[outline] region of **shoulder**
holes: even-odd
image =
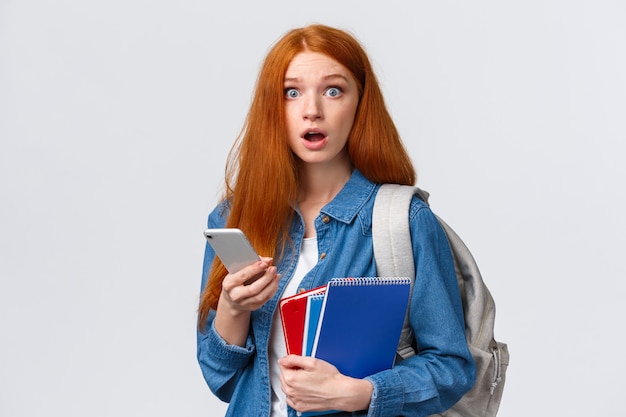
[[[209,228],[220,228],[225,226],[230,210],[230,205],[228,201],[223,200],[215,206],[208,216],[208,220],[207,224]]]
[[[409,221],[412,234],[433,234],[438,235],[444,232],[437,217],[431,209],[428,203],[416,195],[411,200],[409,211]]]
[[[397,211],[409,209],[409,218],[412,219],[424,212],[424,216],[428,217],[430,212],[428,201],[429,194],[426,192],[414,186],[397,184],[377,184],[375,195],[377,209],[384,213],[389,211],[395,215]]]
[[[412,219],[417,216],[424,217],[431,217],[429,216],[435,217],[430,208],[430,206],[426,202],[416,195],[414,195],[411,200],[409,208],[409,217]]]

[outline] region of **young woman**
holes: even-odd
[[[475,369],[465,341],[463,315],[452,258],[444,232],[427,206],[415,197],[409,212],[416,271],[415,284],[410,303],[410,321],[415,334],[419,353],[387,370],[359,380],[340,374],[332,364],[313,358],[286,354],[277,305],[280,298],[325,284],[330,278],[348,276],[376,277],[372,245],[371,222],[374,199],[381,183],[413,184],[416,179],[414,168],[385,106],[381,91],[364,50],[350,34],[327,26],[315,25],[290,31],[272,47],[261,70],[246,124],[229,157],[225,197],[209,216],[208,227],[239,227],[259,253],[267,257],[235,274],[229,274],[208,245],[206,249],[199,311],[198,360],[209,387],[222,400],[230,403],[227,416],[295,416],[297,411],[344,410],[344,415],[393,416],[424,416],[440,412],[454,404],[473,385]],[[265,274],[251,285],[243,285],[249,278],[265,270]]]

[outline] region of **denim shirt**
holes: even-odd
[[[426,416],[441,412],[451,406],[473,386],[475,375],[474,363],[466,344],[462,307],[451,252],[443,230],[426,204],[415,197],[410,206],[409,216],[416,277],[410,304],[410,319],[417,341],[418,354],[397,364],[393,368],[367,377],[374,387],[369,409],[361,412],[336,414],[360,416]],[[293,245],[276,263],[281,279],[278,290],[272,299],[252,313],[250,330],[245,347],[228,345],[215,330],[213,322],[215,311],[211,311],[205,333],[198,332],[197,357],[204,377],[213,393],[221,400],[230,403],[226,416],[269,416],[271,404],[268,352],[272,318],[285,287],[295,270],[304,233],[304,225],[300,216],[296,214],[290,232]],[[377,276],[372,244],[372,214],[374,199],[379,187],[365,178],[359,171],[355,171],[350,179],[334,199],[322,209],[315,221],[319,258],[315,267],[302,279],[299,288],[310,289],[324,284],[333,277],[357,276],[366,277]],[[208,226],[213,228],[225,226],[223,202],[209,215]],[[211,247],[207,245],[204,260],[202,285],[203,289],[214,257]],[[289,408],[289,417],[296,417],[295,411]]]

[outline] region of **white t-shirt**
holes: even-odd
[[[287,417],[287,410],[285,394],[282,392],[280,381],[280,369],[277,362],[279,358],[286,356],[286,350],[279,310],[277,308],[273,317],[269,345],[269,357],[271,389],[272,393],[271,399],[272,404],[270,417]],[[316,265],[318,256],[317,241],[316,237],[304,238],[296,269],[293,276],[287,285],[283,293],[282,298],[296,294],[300,283],[303,277]]]

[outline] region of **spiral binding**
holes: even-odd
[[[411,285],[412,281],[411,278],[405,277],[347,277],[343,278],[332,278],[329,282],[329,286],[347,286],[358,285],[362,286],[373,285]]]
[[[322,299],[326,296],[325,292],[321,293],[315,294],[308,296],[308,299]]]

